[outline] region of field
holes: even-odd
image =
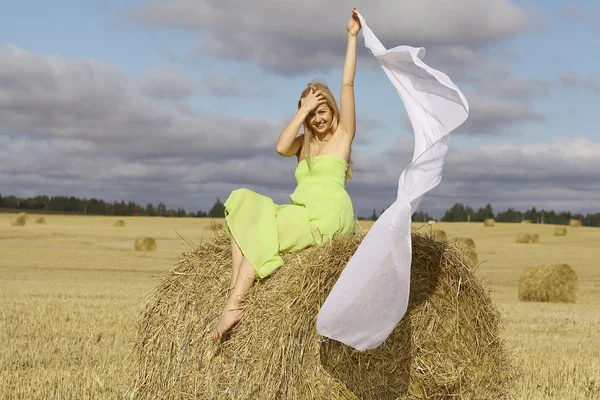
[[[16,214],[0,214],[0,378],[0,399],[108,399],[127,398],[132,369],[128,359],[138,313],[146,295],[170,269],[181,252],[213,234],[206,227],[211,220],[188,218],[102,217],[45,215],[46,224],[34,224],[35,216],[31,216],[24,227],[9,224]],[[515,399],[600,399],[600,264],[597,259],[600,229],[582,227],[569,229],[566,237],[554,237],[552,225],[499,224],[488,228],[479,223],[439,223],[434,226],[452,236],[466,236],[475,239],[480,265],[478,274],[491,289],[493,298],[500,307],[504,316],[503,335],[521,368],[515,382]],[[517,284],[521,271],[529,265],[560,263],[570,264],[579,277],[579,294],[576,304],[522,303],[517,298]],[[150,252],[134,251],[134,240],[142,236],[151,236],[157,240],[157,250]],[[515,239],[518,232],[537,233],[541,242],[534,244],[518,244]],[[112,226],[119,219],[125,220],[125,227]],[[414,229],[429,230],[427,226],[415,223]],[[371,223],[360,222],[366,230]]]

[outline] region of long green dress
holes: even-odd
[[[255,269],[259,278],[266,278],[283,264],[280,254],[305,248],[322,243],[334,235],[346,235],[354,232],[356,222],[352,203],[345,187],[345,176],[348,164],[345,160],[337,156],[323,154],[312,157],[309,162],[305,159],[299,162],[295,172],[297,187],[290,196],[291,204],[276,205],[272,199],[244,188],[234,190],[224,204],[227,232],[233,236],[243,254]]]

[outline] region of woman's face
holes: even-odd
[[[327,104],[320,104],[317,108],[313,114],[309,118],[309,123],[314,132],[320,134],[324,134],[330,129],[332,124],[333,116],[329,107]]]

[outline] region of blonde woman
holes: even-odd
[[[356,125],[354,91],[354,82],[356,66],[356,39],[361,27],[357,12],[355,7],[347,27],[348,41],[342,79],[339,111],[334,97],[328,87],[320,82],[311,82],[301,95],[297,113],[280,134],[275,150],[283,157],[297,156],[298,163],[295,173],[297,187],[290,197],[292,204],[277,205],[269,198],[244,188],[233,191],[225,203],[225,214],[227,229],[231,239],[232,271],[229,296],[217,324],[212,340],[219,339],[242,318],[241,308],[243,299],[254,283],[255,279],[263,279],[282,266],[281,253],[299,250],[322,243],[335,235],[348,235],[353,233],[355,228],[355,218],[352,202],[344,186],[352,176],[351,146],[354,138]],[[300,126],[304,126],[304,134],[298,134]]]

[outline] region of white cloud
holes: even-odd
[[[165,28],[183,28],[201,33],[197,51],[204,55],[208,54],[230,60],[255,62],[270,70],[286,73],[320,69],[341,66],[345,49],[346,27],[354,1],[345,0],[336,2],[306,1],[301,4],[291,0],[243,2],[228,0],[213,2],[206,0],[162,0],[149,3],[131,13],[131,19],[148,27]],[[517,35],[528,28],[527,15],[509,0],[460,0],[452,2],[441,2],[433,0],[409,0],[404,2],[388,1],[358,5],[360,11],[385,45],[408,44],[418,46],[465,46],[476,48]]]
[[[141,92],[148,96],[160,99],[165,99],[180,100],[188,98],[195,92],[196,86],[194,82],[179,71],[173,67],[162,66],[149,69],[146,73],[141,88]]]

